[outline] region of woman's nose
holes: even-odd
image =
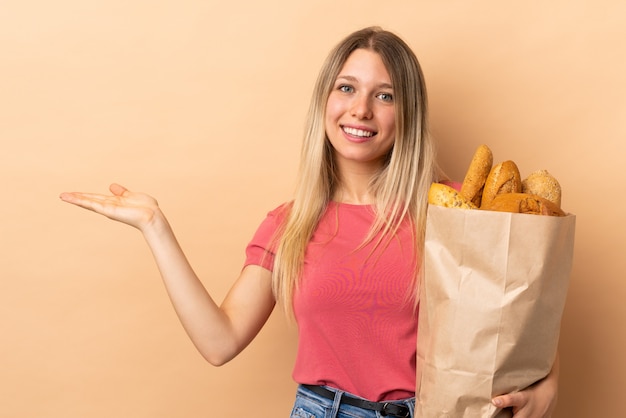
[[[365,96],[359,96],[361,95],[355,97],[352,107],[352,115],[360,119],[371,119],[373,114],[372,113],[371,103],[369,98]]]

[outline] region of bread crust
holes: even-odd
[[[557,179],[546,170],[542,169],[534,172],[527,176],[522,182],[522,192],[539,196],[552,202],[559,207],[561,207],[561,187]]]
[[[555,216],[565,216],[565,213],[557,205],[550,201],[539,196],[523,193],[505,193],[497,196],[488,204],[480,208],[484,210],[507,212],[531,214]]]
[[[463,209],[477,209],[477,206],[475,205],[460,194],[457,190],[450,186],[440,183],[433,183],[429,189],[428,198],[429,205],[430,204],[447,207],[451,207]]]
[[[461,189],[460,191],[461,195],[478,207],[481,203],[484,186],[493,164],[493,153],[487,145],[482,144],[477,149],[474,154],[462,183]]]
[[[520,172],[516,164],[512,160],[508,160],[494,166],[491,170],[486,180],[484,188],[480,207],[483,208],[489,205],[496,196],[507,193],[521,193],[522,189]]]

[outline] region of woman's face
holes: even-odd
[[[355,164],[379,168],[383,165],[385,157],[395,142],[395,106],[391,79],[379,55],[371,50],[357,49],[350,55],[337,76],[326,106],[325,126],[327,135],[334,149],[336,161],[340,168]]]

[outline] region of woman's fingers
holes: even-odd
[[[113,211],[113,207],[118,205],[112,201],[117,197],[86,193],[73,192],[71,193],[62,193],[60,196],[61,200],[72,204],[110,217]]]
[[[107,199],[107,196],[95,194],[75,192],[65,192],[60,195],[61,200],[82,207],[89,208],[93,205],[91,204],[97,202],[102,202]]]
[[[116,183],[114,183],[110,185],[109,189],[114,195],[119,196],[124,196],[125,193],[128,192],[128,189]]]
[[[518,408],[525,406],[528,401],[528,397],[526,396],[525,392],[521,392],[511,393],[504,395],[499,396],[493,399],[494,405],[500,408],[505,408],[509,407]]]
[[[147,195],[139,193],[132,193],[122,186],[118,184],[111,184],[110,189],[112,195],[107,195],[91,193],[73,192],[65,192],[60,195],[61,200],[92,211],[113,219],[141,229],[152,220],[154,215],[158,210],[158,206],[156,200]]]
[[[112,195],[107,195],[94,193],[76,192],[67,192],[61,193],[60,198],[64,201],[85,207],[93,207],[96,203],[104,206],[125,207],[131,208],[134,207],[153,207],[157,206],[156,200],[147,195],[139,193],[132,193],[123,186],[114,183],[109,186]]]
[[[499,408],[511,408],[514,418],[545,418],[550,417],[555,405],[555,400],[546,392],[537,391],[535,386],[521,391],[498,396],[493,399],[493,404]]]

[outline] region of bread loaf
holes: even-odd
[[[493,166],[493,154],[487,145],[480,145],[475,152],[462,183],[457,185],[458,190],[445,183],[433,183],[429,190],[427,203],[447,207],[465,209],[478,209],[516,213],[558,216],[567,215],[561,208],[561,188],[557,180],[546,170],[539,170],[532,173],[522,181],[518,167],[511,159]]]
[[[548,200],[552,202],[559,207],[561,207],[561,187],[557,179],[550,174],[547,170],[539,170],[532,173],[522,181],[522,192],[538,196]]]
[[[492,152],[488,146],[483,144],[478,147],[474,154],[467,171],[460,190],[461,195],[478,207],[481,203],[484,186],[493,164],[493,156]]]
[[[556,216],[565,216],[565,213],[557,205],[550,201],[541,197],[525,193],[506,193],[498,195],[481,209],[495,211],[532,214]]]
[[[451,207],[465,209],[476,209],[477,207],[470,201],[465,198],[455,189],[447,185],[439,183],[433,183],[429,189],[428,198],[429,204],[432,204],[447,207]]]
[[[498,195],[506,193],[521,193],[522,187],[520,173],[516,164],[512,161],[508,160],[494,166],[491,170],[486,180],[482,196],[481,204],[480,208],[484,208],[489,205],[494,198]]]

